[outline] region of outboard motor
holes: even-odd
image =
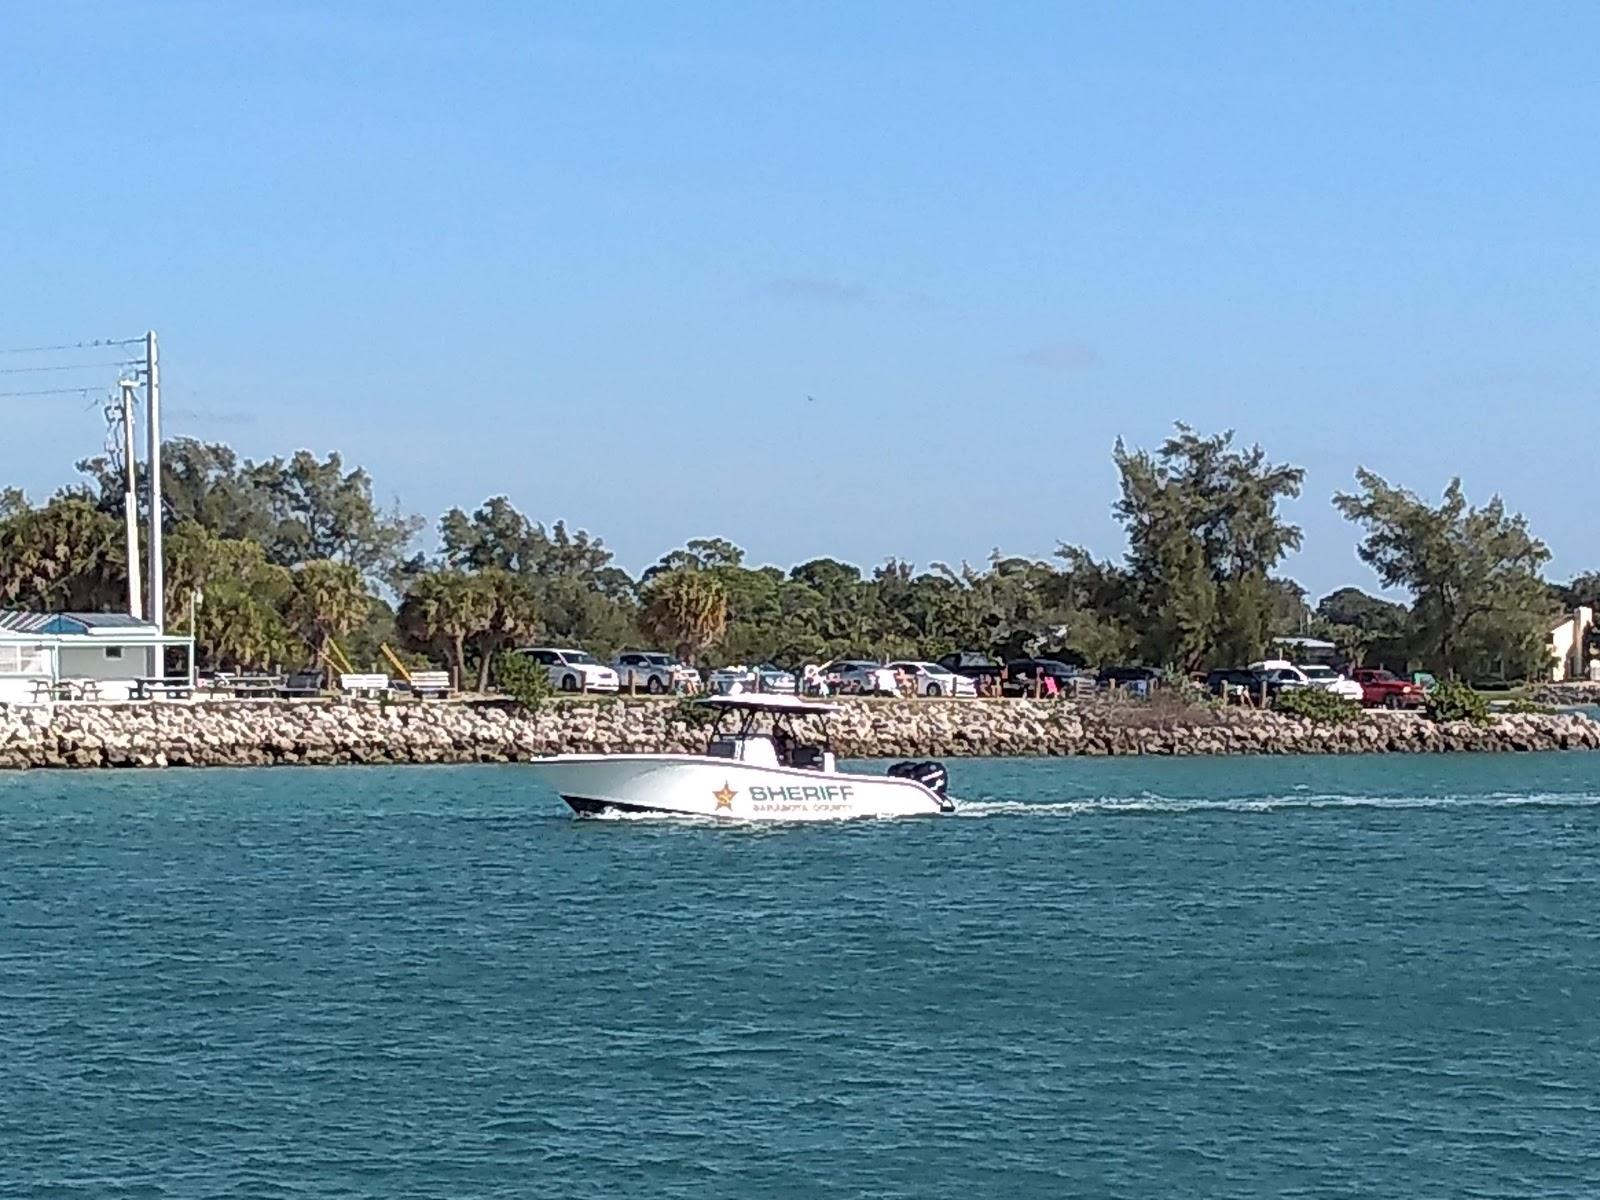
[[[938,797],[941,811],[947,813],[954,811],[954,803],[947,797],[948,771],[942,763],[930,760],[918,761],[907,760],[893,764],[888,770],[888,776],[910,779],[922,784]]]

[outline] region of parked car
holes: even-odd
[[[1261,683],[1265,684],[1268,697],[1274,697],[1283,691],[1302,690],[1311,690],[1315,685],[1297,668],[1292,665],[1273,665],[1253,664],[1251,669],[1258,679],[1258,692]]]
[[[1311,686],[1359,703],[1363,700],[1363,690],[1360,684],[1328,666],[1324,664],[1299,664],[1298,669],[1309,682]]]
[[[1276,690],[1288,690],[1314,687],[1313,682],[1303,669],[1285,659],[1271,659],[1249,663],[1249,669],[1258,673],[1271,685],[1276,685]]]
[[[997,685],[1004,677],[1004,668],[996,659],[984,654],[968,651],[947,654],[939,659],[937,665],[947,670],[970,679],[976,682],[991,681]]]
[[[1363,689],[1362,703],[1368,707],[1382,707],[1394,709],[1421,707],[1426,701],[1426,691],[1421,685],[1400,678],[1387,670],[1372,668],[1361,668],[1352,673],[1353,678]]]
[[[1005,682],[1002,689],[1008,694],[1028,696],[1034,694],[1036,682],[1048,678],[1054,680],[1058,693],[1070,690],[1081,673],[1077,669],[1056,659],[1040,658],[1013,659],[1005,664]]]
[[[644,690],[652,694],[699,691],[701,684],[699,672],[665,652],[641,651],[623,651],[615,657],[612,664],[618,675],[620,688]]]
[[[795,675],[770,663],[764,663],[753,667],[741,664],[728,666],[712,671],[706,684],[711,692],[719,694],[730,694],[736,684],[741,692],[752,692],[794,694],[797,686]]]
[[[975,697],[977,693],[976,682],[972,679],[958,674],[936,663],[916,660],[903,660],[886,664],[889,670],[910,679],[915,695],[925,697]]]
[[[616,671],[602,663],[586,651],[561,648],[523,648],[515,652],[546,666],[552,685],[565,692],[591,691],[616,692],[619,686],[619,678]]]
[[[836,660],[819,667],[819,673],[826,682],[830,691],[835,694],[893,695],[897,693],[897,684],[893,671],[883,665],[867,660]]]

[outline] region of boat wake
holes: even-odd
[[[1240,813],[1245,814],[1324,809],[1425,810],[1473,808],[1590,808],[1600,806],[1600,795],[1559,793],[1384,796],[1298,793],[1292,795],[1211,799],[1162,797],[1151,793],[1133,797],[1103,797],[1066,800],[1024,801],[992,799],[957,801],[954,816],[961,818],[1040,817],[1064,817],[1106,815]]]

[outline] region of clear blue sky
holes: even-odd
[[[1431,496],[1458,473],[1475,500],[1499,490],[1554,547],[1553,576],[1600,566],[1593,502],[1600,372],[1600,8],[1590,5],[686,3],[9,3],[0,16],[0,348],[160,331],[172,433],[230,441],[248,454],[337,449],[371,469],[381,494],[429,517],[502,491],[533,516],[590,528],[635,570],[692,535],[730,535],[761,561],[983,558],[990,550],[1047,555],[1061,539],[1118,554],[1112,441],[1155,445],[1174,419],[1238,434],[1307,469],[1306,548],[1286,568],[1316,592],[1371,579],[1328,499],[1362,463]],[[101,420],[71,396],[0,399],[6,480],[47,495],[101,439]],[[85,376],[0,374],[0,392]]]

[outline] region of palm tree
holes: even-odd
[[[690,662],[720,639],[726,630],[728,613],[727,593],[721,581],[709,572],[692,569],[677,569],[655,576],[645,588],[642,596],[641,629],[671,647],[682,658]]]
[[[488,691],[492,662],[496,653],[506,646],[536,634],[541,628],[541,611],[537,596],[526,580],[500,568],[482,571],[477,578],[489,597],[492,610],[487,624],[474,641],[479,656],[477,690],[481,693]]]
[[[295,657],[294,638],[283,619],[296,592],[296,579],[290,571],[267,561],[263,547],[257,542],[221,538],[194,521],[183,521],[170,532],[165,543],[167,607],[172,627],[189,632],[196,638],[197,661],[209,667],[264,668]],[[191,629],[191,612],[197,617]]]
[[[360,571],[354,565],[319,558],[302,564],[293,570],[293,591],[289,599],[288,614],[291,623],[321,659],[330,642],[356,628],[367,618],[370,602]]]
[[[434,570],[417,575],[412,581],[397,613],[397,625],[412,646],[444,652],[452,675],[453,686],[459,691],[465,665],[465,646],[467,639],[487,629],[494,617],[495,603],[493,590],[478,576],[455,570]]]
[[[198,611],[197,644],[204,646],[206,660],[213,668],[264,669],[287,660],[293,653],[295,641],[276,609],[260,602],[247,590],[226,581],[208,590]]]

